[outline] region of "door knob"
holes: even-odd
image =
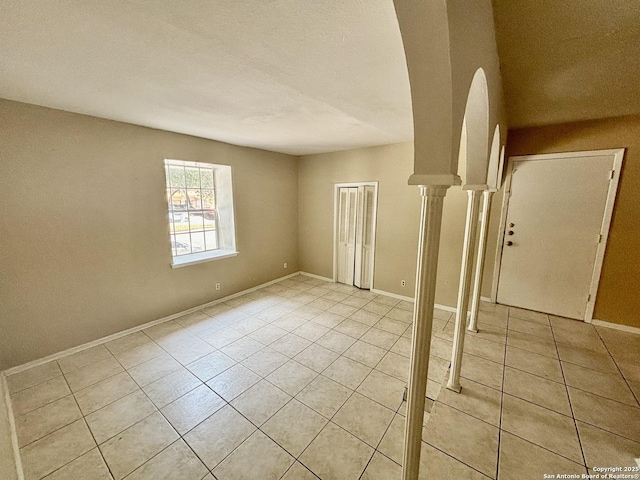
[[[514,231],[510,230],[508,231],[508,235],[513,235],[514,233]]]
[[[506,243],[507,246],[512,246],[513,244],[513,242],[511,241],[509,241],[507,242]]]

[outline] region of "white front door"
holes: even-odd
[[[338,241],[338,259],[337,282],[352,285],[354,284],[355,268],[357,205],[358,190],[356,186],[349,188],[339,188],[339,195]]]
[[[614,154],[594,151],[592,156],[581,152],[574,157],[563,155],[555,157],[548,155],[512,158],[510,169],[510,196],[508,200],[497,299],[499,303],[576,319],[584,319],[590,299],[592,281],[597,253],[608,228],[608,222],[603,222],[614,165]]]

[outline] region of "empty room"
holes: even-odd
[[[451,480],[634,479],[640,476],[640,7],[630,0],[442,0],[208,1],[72,0],[56,2],[0,0],[0,480]]]

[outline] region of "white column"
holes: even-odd
[[[482,193],[478,190],[468,190],[468,202],[460,280],[458,296],[456,318],[452,352],[452,359],[449,379],[446,387],[459,393],[461,391],[460,380],[460,374],[466,325],[472,274],[473,268],[473,257],[475,246],[478,221],[480,193]]]
[[[491,198],[494,192],[489,190],[483,192],[482,212],[479,236],[479,240],[474,279],[472,294],[472,300],[471,311],[468,329],[474,332],[478,332],[477,326],[479,306],[481,294],[481,286],[484,267],[486,243],[488,231],[488,225],[489,213],[491,202]]]
[[[448,186],[420,186],[422,200],[421,221],[417,267],[411,355],[407,401],[407,410],[404,446],[402,480],[417,480],[419,473],[422,433],[427,378],[434,307],[437,269],[442,218],[443,202]]]

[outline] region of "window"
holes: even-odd
[[[235,234],[231,172],[231,167],[198,162],[191,162],[165,159],[166,192],[170,241],[174,267],[182,266],[237,254],[235,247]]]

